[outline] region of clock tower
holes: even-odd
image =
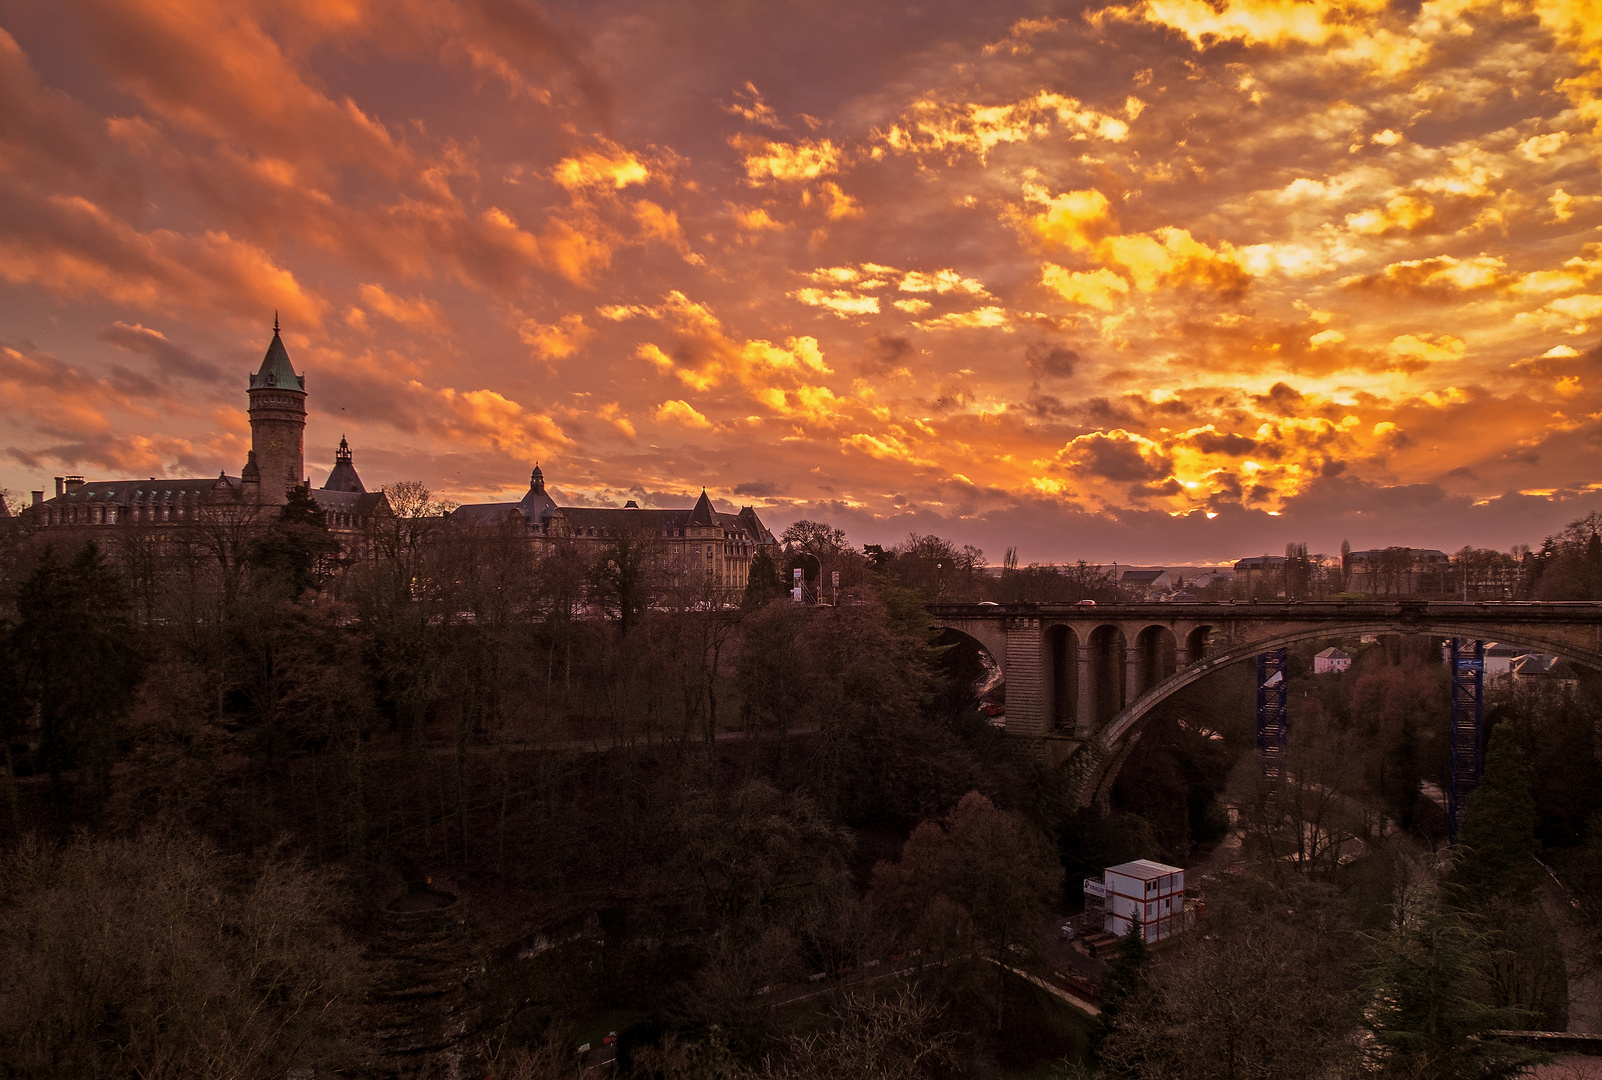
[[[284,505],[291,487],[304,484],[304,432],[306,421],[306,394],[304,376],[295,374],[280,336],[278,322],[275,314],[274,334],[258,372],[249,378],[249,415],[252,433],[251,462],[260,473],[259,500],[270,505]]]

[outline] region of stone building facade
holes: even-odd
[[[225,514],[247,511],[261,516],[286,503],[293,487],[311,487],[304,474],[304,436],[307,396],[305,375],[294,371],[275,320],[272,339],[258,371],[249,377],[248,389],[252,447],[237,477],[221,470],[216,477],[89,480],[79,474],[56,477],[54,495],[47,498],[44,489],[32,491],[32,504],[23,511],[32,525],[44,529],[76,528],[96,531],[139,526],[174,530]],[[389,512],[384,494],[367,492],[355,470],[349,446],[342,437],[333,470],[322,488],[309,491],[325,515],[328,528],[348,553],[359,549],[374,516]]]
[[[647,544],[657,552],[665,570],[685,581],[705,579],[710,586],[742,590],[748,582],[752,558],[762,550],[773,556],[779,544],[750,505],[733,514],[716,511],[704,489],[693,507],[686,509],[644,509],[631,499],[622,507],[559,507],[546,490],[544,473],[537,464],[532,472],[529,490],[518,503],[463,504],[449,515],[453,524],[464,527],[511,527],[526,535],[538,557],[564,545],[572,545],[590,562],[607,546],[628,539]]]

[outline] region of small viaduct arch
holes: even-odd
[[[936,627],[958,630],[980,641],[1000,665],[1007,684],[1007,733],[1039,742],[1046,760],[1074,769],[1079,803],[1102,800],[1153,708],[1175,692],[1230,664],[1300,641],[1365,634],[1420,634],[1508,642],[1602,670],[1602,603],[1470,602],[1393,601],[1176,604],[1142,603],[1095,606],[1047,604],[936,604],[928,609]]]

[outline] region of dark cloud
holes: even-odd
[[[1149,444],[1143,443],[1121,432],[1106,434],[1095,432],[1075,440],[1071,448],[1079,470],[1118,483],[1143,483],[1165,479],[1172,473],[1173,461]]]
[[[733,492],[737,495],[763,498],[770,497],[780,494],[783,490],[780,485],[770,481],[751,481],[734,486]]]
[[[1080,357],[1076,351],[1059,345],[1054,345],[1044,342],[1030,343],[1025,352],[1025,359],[1028,369],[1038,378],[1068,378],[1073,376]]]
[[[879,333],[870,338],[864,347],[861,358],[861,366],[866,374],[884,374],[906,365],[917,352],[907,337]]]
[[[1252,400],[1262,407],[1278,415],[1285,416],[1304,415],[1307,410],[1306,398],[1303,394],[1283,382],[1275,382],[1266,395],[1254,395]]]
[[[581,33],[575,28],[559,30],[539,5],[531,0],[476,0],[473,6],[489,34],[482,43],[526,66],[534,67],[553,60],[570,75],[581,95],[605,126],[611,126],[615,90],[585,54],[587,50]]]
[[[196,357],[193,353],[171,341],[158,331],[137,324],[131,325],[118,321],[100,331],[97,337],[122,349],[151,357],[162,375],[169,377],[181,377],[199,380],[218,380],[223,376],[217,366]]]
[[[1243,456],[1251,452],[1258,445],[1255,439],[1237,434],[1203,431],[1192,436],[1189,441],[1198,449],[1205,453],[1222,454],[1233,456]]]

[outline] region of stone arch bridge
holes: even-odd
[[[1074,770],[1080,804],[1106,800],[1115,774],[1140,734],[1147,713],[1170,695],[1218,669],[1294,642],[1369,634],[1415,634],[1497,641],[1556,655],[1602,670],[1602,603],[1399,601],[1336,602],[1132,603],[1096,606],[1059,604],[933,604],[928,609],[935,626],[971,637],[997,662],[1006,681],[1007,733],[1041,742],[1045,759]]]

